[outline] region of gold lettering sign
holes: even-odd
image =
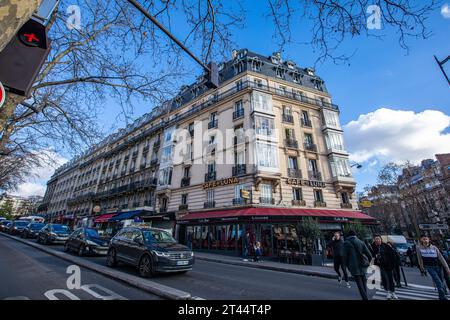
[[[288,178],[286,181],[286,183],[290,185],[303,186],[308,186],[318,188],[325,188],[325,182],[320,181],[304,180],[293,178]]]
[[[225,179],[208,182],[203,184],[203,189],[208,189],[226,185],[235,184],[239,183],[239,179],[235,177],[231,178],[227,178]]]

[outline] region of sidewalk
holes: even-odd
[[[291,264],[274,261],[265,260],[258,262],[253,262],[250,257],[249,261],[243,261],[242,257],[200,252],[195,252],[195,258],[201,260],[232,265],[283,272],[322,277],[332,279],[337,279],[337,275],[331,265],[327,264],[327,266],[313,266],[307,265]],[[434,289],[432,282],[430,277],[422,277],[417,268],[403,267],[407,281],[410,286],[430,289]],[[402,283],[404,282],[402,277]]]

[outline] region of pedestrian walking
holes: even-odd
[[[393,272],[393,276],[395,284],[396,287],[400,288],[402,287],[401,282],[401,276],[402,260],[401,255],[397,248],[392,244],[390,242],[386,243],[391,247],[395,254],[394,265]]]
[[[347,270],[346,266],[344,262],[344,241],[342,237],[340,232],[335,232],[333,237],[328,246],[332,251],[333,259],[333,263],[334,269],[338,275],[338,282],[340,283],[342,282],[342,278],[340,270],[342,270],[343,278],[345,282],[347,287],[349,288],[351,287],[349,282]]]
[[[415,263],[414,265],[414,253],[412,248],[410,247],[409,246],[406,252],[406,254],[409,260],[409,265],[410,267],[414,267]]]
[[[417,255],[419,268],[422,274],[423,275],[427,273],[430,275],[438,291],[440,300],[448,300],[446,296],[446,290],[443,275],[443,271],[450,275],[450,270],[448,265],[441,253],[437,247],[431,244],[430,240],[427,234],[420,235],[420,245],[417,246]]]
[[[250,244],[250,234],[248,230],[247,230],[243,238],[243,261],[248,261],[248,257]]]
[[[261,242],[257,241],[254,246],[254,257],[253,261],[255,262],[259,262],[260,261],[260,257],[262,254]]]
[[[356,233],[352,230],[350,230],[347,235],[347,238],[344,243],[344,262],[350,272],[355,280],[360,294],[363,300],[368,300],[367,287],[367,282],[366,273],[372,259],[372,256],[370,252],[365,243],[356,237]]]
[[[395,293],[394,277],[393,273],[397,263],[397,255],[392,246],[387,243],[384,243],[380,235],[376,235],[373,240],[371,247],[372,256],[374,257],[374,265],[379,266],[382,280],[382,284],[384,288],[387,292],[386,298],[389,300],[394,299],[398,299]]]

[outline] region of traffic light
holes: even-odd
[[[213,62],[211,62],[208,64],[209,72],[207,72],[207,81],[206,86],[210,88],[218,88],[219,84],[219,74],[217,64]]]
[[[31,88],[45,61],[50,51],[50,40],[48,39],[46,27],[31,18],[29,21],[24,24],[15,37],[10,42],[0,54],[0,80],[9,91],[16,94],[29,97]]]

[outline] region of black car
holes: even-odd
[[[6,232],[6,227],[9,223],[13,222],[9,220],[4,220],[0,222],[0,231],[2,232]]]
[[[92,228],[79,228],[72,233],[67,240],[64,245],[64,249],[66,252],[71,251],[75,251],[81,256],[88,254],[106,255],[108,251],[109,247],[109,238],[105,238],[101,237],[96,229]]]
[[[116,266],[118,261],[135,266],[139,268],[139,272],[142,277],[149,277],[159,272],[186,272],[192,269],[194,261],[194,253],[187,247],[178,243],[168,232],[160,229],[144,227],[126,227],[121,230],[111,239],[107,257],[107,265],[111,267]]]
[[[39,232],[37,238],[37,242],[45,244],[55,243],[59,243],[64,244],[68,238],[71,232],[70,228],[68,226],[61,224],[53,224],[51,223],[44,226]]]
[[[16,220],[14,221],[13,221],[11,226],[9,228],[8,233],[12,235],[19,235],[26,227],[29,223],[29,221],[23,220]]]
[[[24,238],[37,238],[37,236],[39,232],[45,225],[44,223],[30,223],[22,230],[21,237]]]

